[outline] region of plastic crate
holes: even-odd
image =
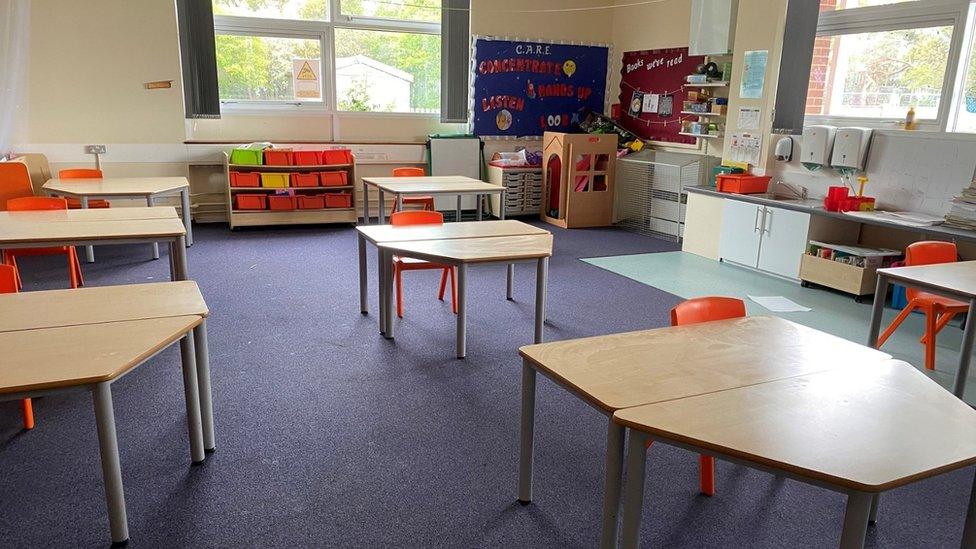
[[[349,149],[333,149],[322,151],[321,157],[321,161],[323,165],[346,164],[352,164],[352,151]]]
[[[261,173],[261,186],[265,188],[285,188],[289,187],[290,178],[288,173]]]
[[[316,173],[291,173],[291,187],[319,187],[319,175]]]
[[[268,149],[264,151],[264,165],[283,166],[289,166],[293,164],[293,151],[286,149]]]
[[[332,171],[328,172],[319,172],[319,178],[323,187],[332,186],[343,186],[347,185],[347,173],[344,171]]]
[[[266,196],[262,194],[239,194],[235,196],[235,205],[237,210],[263,210],[267,208]]]
[[[236,148],[231,151],[230,160],[230,164],[245,165],[262,165],[263,159],[263,150],[244,149]]]
[[[298,204],[300,209],[325,209],[325,198],[321,195],[311,196],[303,195],[298,197]]]
[[[293,165],[309,165],[313,166],[322,164],[322,151],[316,151],[307,150],[303,151],[293,151]]]
[[[763,193],[767,192],[771,176],[759,176],[747,174],[720,174],[716,176],[716,186],[718,191],[722,192],[744,194],[759,193]]]
[[[329,194],[322,195],[325,200],[325,208],[352,208],[352,195],[349,193],[331,193]]]
[[[295,210],[298,206],[298,202],[297,197],[289,195],[273,195],[268,197],[268,206],[270,210]]]
[[[253,172],[229,172],[230,186],[233,187],[260,187],[261,182],[259,173]]]

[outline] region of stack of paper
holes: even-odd
[[[965,229],[976,230],[976,174],[974,174],[974,181],[958,195],[952,199],[950,211],[945,215],[946,224]]]

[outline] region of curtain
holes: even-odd
[[[26,100],[27,67],[28,57],[29,14],[30,0],[0,0],[0,158],[7,156],[10,152],[18,125],[24,121],[27,115]]]
[[[470,0],[442,0],[441,40],[441,123],[466,123],[468,116],[470,33]]]
[[[220,118],[220,111],[212,2],[208,0],[177,0],[177,10],[183,81],[185,114],[186,118]]]

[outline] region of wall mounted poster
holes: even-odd
[[[478,37],[474,41],[472,56],[475,64],[472,80],[473,104],[471,118],[472,133],[479,136],[541,136],[544,131],[567,131],[570,125],[578,121],[577,111],[585,106],[599,113],[604,113],[609,55],[609,48],[602,46],[559,44]],[[629,106],[631,97],[624,104]]]
[[[689,56],[687,47],[679,48],[625,52],[623,58],[619,101],[627,106],[637,94],[644,98],[655,96],[652,109],[640,109],[636,112],[632,109],[623,110],[619,121],[622,126],[643,138],[656,141],[695,145],[696,138],[679,135],[682,118],[698,119],[697,117],[680,115],[681,107],[687,96],[684,86],[686,76],[694,73],[697,65],[704,62],[704,56]]]

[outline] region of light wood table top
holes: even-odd
[[[71,221],[109,221],[178,218],[176,208],[169,206],[147,207],[122,207],[87,209],[31,211],[0,211],[0,223],[11,222],[33,223],[38,222]]]
[[[472,178],[461,176],[425,176],[421,177],[364,177],[363,182],[372,185],[385,192],[396,194],[446,194],[469,193],[500,193],[505,188]]]
[[[458,239],[379,243],[379,247],[391,251],[395,254],[440,263],[480,263],[524,260],[552,256],[552,234],[546,234]]]
[[[183,316],[8,332],[0,332],[0,347],[3,351],[3,362],[0,368],[0,394],[13,393],[86,385],[115,379],[180,338],[204,320],[200,315]]]
[[[62,195],[95,197],[100,196],[114,197],[131,196],[147,196],[181,190],[189,186],[187,178],[180,176],[175,177],[125,177],[94,179],[63,179],[54,178],[49,180],[43,185],[43,189]]]
[[[909,283],[914,282],[938,288],[948,292],[964,295],[968,297],[976,297],[976,261],[968,261],[930,265],[912,266],[878,269],[877,273],[882,273],[892,279]]]
[[[410,226],[372,225],[358,226],[357,229],[365,238],[374,243],[383,242],[402,242],[430,240],[527,235],[549,234],[547,230],[516,220],[490,220],[488,221],[466,221],[437,225],[416,225]]]
[[[905,362],[891,360],[871,363],[661,403],[620,410],[614,416],[615,421],[633,429],[791,472],[807,478],[868,492],[884,491],[976,462],[976,411]]]
[[[131,220],[121,223],[116,220],[90,221],[62,221],[29,223],[0,220],[0,248],[5,245],[26,244],[76,243],[90,241],[104,241],[150,240],[154,238],[163,241],[186,235],[186,231],[181,220],[173,217],[163,219],[149,219]]]
[[[205,317],[209,316],[209,310],[196,283],[192,280],[154,283],[110,286],[0,294],[0,332],[158,318],[195,315]]]
[[[745,318],[553,342],[521,347],[519,353],[537,368],[596,407],[608,413],[625,408],[719,391],[834,369],[849,370],[873,362],[890,359],[890,355],[777,317],[754,316]]]

